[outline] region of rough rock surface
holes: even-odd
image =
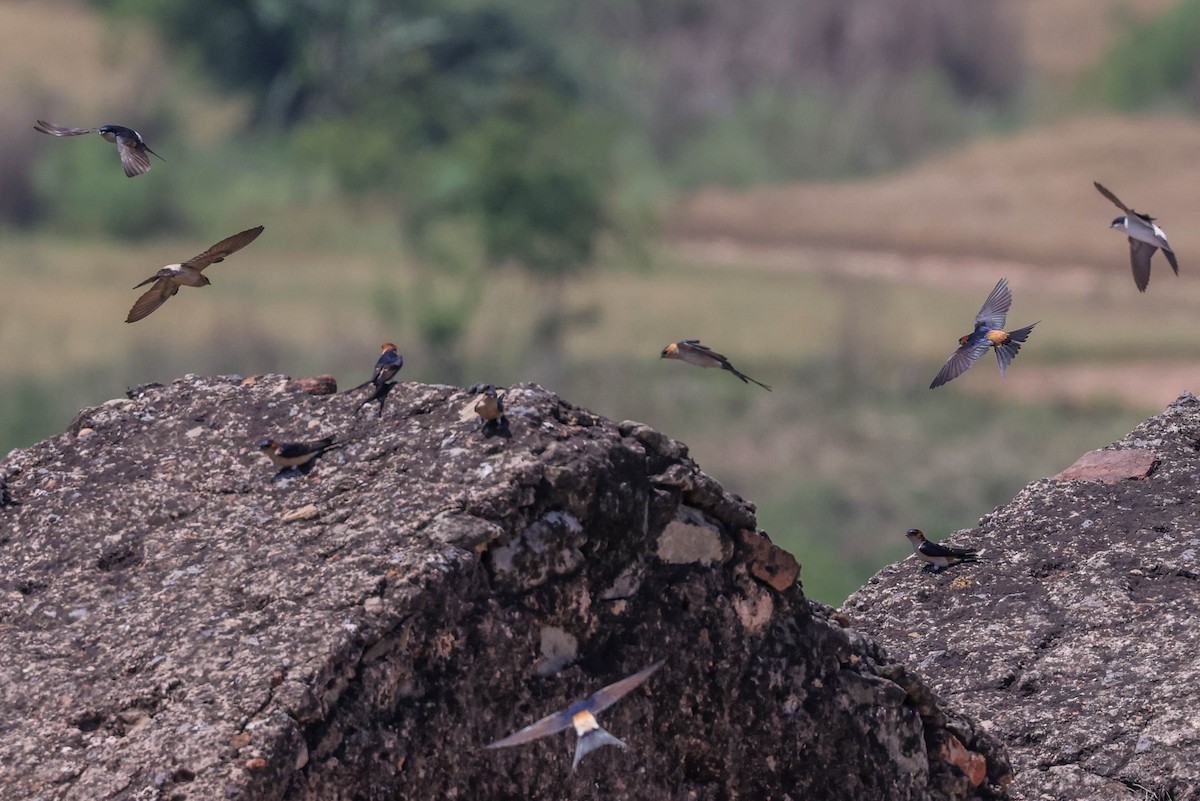
[[[168,386],[151,385],[81,413],[68,433],[9,455],[0,468],[21,504],[0,510],[0,798],[69,801],[117,799],[455,799],[936,799],[993,797],[1010,772],[996,741],[934,697],[912,670],[887,658],[872,641],[802,595],[792,563],[756,531],[754,509],[698,469],[683,445],[641,424],[607,422],[533,385],[508,390],[508,429],[486,436],[471,410],[476,398],[454,387],[400,384],[383,414],[354,414],[356,395],[310,395],[281,375],[250,380],[185,378]],[[481,746],[663,657],[667,663],[649,682],[600,718],[630,749],[602,748],[571,773],[572,732],[509,750],[485,751]],[[305,475],[277,473],[254,446],[264,434],[285,441],[338,439]]]
[[[914,558],[884,569],[843,606],[855,623],[883,643],[892,656],[913,665],[935,688],[1005,741],[1017,776],[1010,790],[1014,799],[1125,799],[1177,801],[1200,799],[1200,484],[1200,401],[1186,393],[1160,416],[1149,419],[1099,457],[1090,453],[1071,475],[1090,475],[1090,480],[1044,479],[1030,484],[1011,502],[981,519],[979,528],[947,536],[956,545],[980,548],[984,562],[923,574]],[[1116,465],[1127,478],[1114,483]]]

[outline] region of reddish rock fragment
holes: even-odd
[[[1143,479],[1151,473],[1159,461],[1157,455],[1152,451],[1144,449],[1123,449],[1121,450],[1097,450],[1086,453],[1067,469],[1052,477],[1056,480],[1073,480],[1100,481],[1107,484],[1114,484],[1127,479]]]
[[[337,384],[335,378],[327,373],[319,376],[305,377],[295,379],[288,383],[287,388],[292,391],[303,391],[313,395],[324,395],[337,394]]]
[[[795,558],[788,552],[772,543],[766,534],[743,528],[741,535],[742,543],[750,550],[745,560],[751,575],[778,591],[782,591],[794,584],[799,574],[799,566]]]
[[[986,759],[980,754],[970,751],[954,735],[946,733],[946,739],[941,748],[943,758],[960,769],[969,782],[972,788],[978,787],[986,779],[987,771]]]

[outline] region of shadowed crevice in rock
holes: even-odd
[[[847,600],[844,609],[897,659],[916,667],[934,688],[1004,741],[1013,759],[1016,778],[1010,790],[1014,799],[1200,799],[1200,658],[1196,622],[1200,615],[1200,452],[1200,401],[1187,394],[1108,449],[1086,454],[1069,471],[1030,484],[1009,503],[982,518],[978,528],[948,535],[956,544],[981,549],[983,562],[936,575],[922,574],[913,558],[884,569]]]
[[[354,414],[355,397],[308,394],[284,375],[249,379],[188,377],[83,411],[68,433],[9,455],[0,468],[24,504],[0,510],[10,543],[0,551],[0,701],[0,797],[63,799],[274,799],[583,798],[967,799],[996,797],[1009,775],[999,744],[828,608],[804,599],[793,561],[756,529],[753,507],[700,471],[681,444],[642,424],[606,421],[533,385],[508,391],[509,437],[484,437],[471,410],[475,397],[454,387],[398,384],[382,417]],[[602,724],[631,748],[599,750],[571,773],[571,732],[517,748],[486,752],[482,746],[664,657],[667,664],[645,685],[602,716]],[[264,435],[287,441],[337,440],[306,475],[280,475],[255,447]]]

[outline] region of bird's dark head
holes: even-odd
[[[206,275],[201,274],[199,277],[200,286],[207,286],[212,283]]]
[[[490,384],[486,384],[483,390],[483,394],[490,398],[494,398],[497,396],[497,392],[495,386]]]
[[[278,441],[268,438],[263,438],[258,444],[259,448],[264,451],[268,451],[277,449],[279,445]]]
[[[916,528],[907,530],[906,537],[911,540],[920,541],[924,541],[925,537],[922,531]]]
[[[1110,225],[1110,228],[1124,228],[1126,221],[1126,216],[1120,216],[1115,218]]]
[[[960,346],[965,345],[969,339],[971,335],[970,334],[964,335],[960,337],[958,341]]]

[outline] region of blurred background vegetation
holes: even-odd
[[[800,558],[807,592],[834,604],[907,547],[902,532],[916,525],[937,538],[973,523],[1029,481],[1065,468],[1084,450],[1104,446],[1193,384],[1197,340],[1194,220],[1200,144],[1200,0],[1016,0],[1007,4],[928,0],[306,0],[0,0],[0,378],[0,454],[63,430],[79,408],[121,395],[126,386],[193,373],[334,372],[343,384],[363,380],[383,340],[400,343],[407,380],[456,383],[537,381],[613,419],[641,419],[687,442],[706,471],[760,506],[760,525]],[[1043,321],[1003,383],[989,361],[935,394],[925,388],[999,276],[1014,286],[1013,323]],[[212,270],[213,288],[180,299],[136,327],[122,323],[138,279],[254,223],[268,230],[245,256]],[[1163,220],[1184,266],[1178,281],[1159,265],[1145,297],[1131,287],[1124,242],[1106,227],[1115,212],[1089,185],[1096,178]],[[114,122],[137,128],[166,161],[135,181],[123,178],[112,147],[93,138],[56,140],[32,131],[36,118],[78,127]],[[775,392],[656,359],[665,342],[699,336]]]

